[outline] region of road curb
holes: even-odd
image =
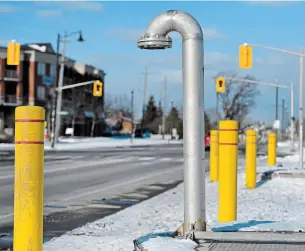
[[[272,179],[277,178],[279,177],[279,173],[270,171],[266,171],[266,172],[259,173],[256,175],[256,179],[258,182],[263,181],[271,180]]]
[[[259,242],[260,243],[277,244],[281,243],[286,244],[300,244],[305,245],[305,233],[285,232],[261,232],[263,231],[257,232],[245,232],[239,231],[241,232],[194,232],[192,233],[195,240],[203,240],[207,242],[244,242],[255,243]]]
[[[9,250],[13,248],[13,240],[12,236],[11,236],[7,234],[0,234],[0,250],[6,250],[10,249]]]
[[[305,178],[305,172],[303,173],[288,172],[274,171],[265,171],[267,172],[258,173],[256,177],[258,181],[264,181],[271,180],[277,178]]]

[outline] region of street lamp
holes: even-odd
[[[65,33],[63,37],[59,34],[58,33],[57,40],[56,58],[55,77],[54,90],[57,86],[59,88],[63,86],[64,70],[64,63],[65,59],[66,47],[67,38],[72,36],[78,34],[79,36],[77,40],[79,42],[84,42],[84,37],[83,39],[82,31],[78,31],[70,33]],[[62,100],[62,90],[58,89],[57,93],[55,90],[55,95],[53,95],[52,117],[52,123],[51,144],[52,148],[54,148],[55,144],[55,142],[57,142],[59,134],[60,128],[60,116]],[[60,44],[62,41],[63,45],[60,66],[60,71],[58,75],[57,73],[59,61],[59,52]]]

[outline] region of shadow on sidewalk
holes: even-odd
[[[264,172],[263,172],[261,177],[260,180],[258,180],[256,184],[256,188],[258,188],[265,184],[267,182],[271,180],[272,178],[273,173],[275,173],[279,171],[281,171],[284,169],[275,169],[277,170],[272,170]]]
[[[234,223],[236,224],[231,225],[223,226],[212,228],[212,231],[215,232],[236,232],[240,230],[242,228],[252,227],[257,225],[264,224],[274,223],[274,221],[266,221],[268,220],[263,221],[251,220],[247,222]]]

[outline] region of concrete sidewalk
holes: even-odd
[[[193,233],[195,239],[205,243],[200,244],[196,250],[201,251],[253,251],[305,251],[305,233],[285,233],[263,232],[222,232],[224,233],[216,232],[197,232]]]
[[[199,247],[195,250],[202,251],[304,251],[305,249],[305,244],[272,244],[264,243],[266,244],[258,243],[230,243],[218,242],[216,243],[212,243],[202,244],[204,245]]]
[[[195,240],[199,241],[200,245],[195,250],[202,251],[253,251],[305,251],[305,233],[279,232],[198,232],[193,234]],[[278,149],[277,153],[277,157],[284,157],[289,155],[293,155],[291,152],[280,149]],[[258,155],[266,155],[268,151],[266,146],[259,146]],[[279,177],[279,174],[277,173],[270,172],[271,176],[269,179]],[[258,180],[263,180],[264,178],[262,174],[258,174]],[[298,178],[303,178],[299,173],[295,176]],[[284,176],[284,174],[280,173]]]

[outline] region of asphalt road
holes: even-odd
[[[183,179],[183,150],[182,145],[163,145],[147,147],[99,149],[76,151],[49,151],[45,153],[45,162],[44,215],[45,236],[51,237],[80,226],[97,219],[113,213],[163,192],[179,184]],[[0,198],[0,232],[12,232],[13,208],[14,157],[14,152],[7,151],[4,158],[0,161],[0,185],[1,189]],[[206,162],[208,167],[209,152],[206,152]]]

